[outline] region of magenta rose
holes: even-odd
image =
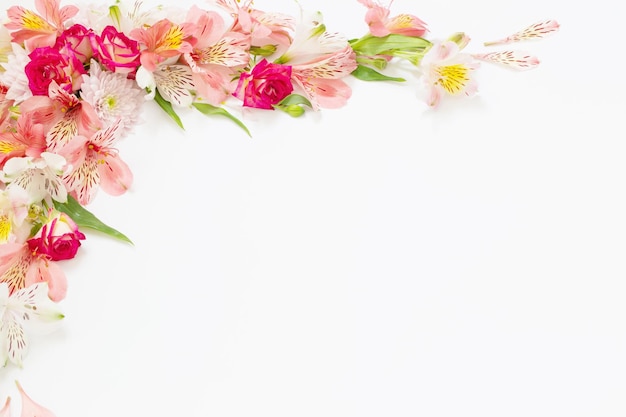
[[[83,64],[88,63],[93,55],[93,51],[91,38],[95,35],[91,29],[88,29],[79,24],[75,24],[62,32],[62,33],[57,39],[55,46],[60,52],[69,56],[73,55]]]
[[[140,52],[138,42],[129,38],[123,32],[118,32],[116,28],[112,26],[105,27],[100,36],[93,36],[93,47],[96,57],[101,64],[109,70],[118,73],[129,74],[134,73],[140,65]]]
[[[54,81],[59,85],[71,92],[73,80],[71,75],[73,72],[73,68],[72,64],[66,55],[60,53],[56,48],[48,47],[35,48],[35,50],[29,54],[31,60],[25,67],[25,72],[28,79],[30,91],[35,95],[47,95],[50,83]]]
[[[242,100],[244,106],[263,109],[273,109],[273,105],[278,103],[293,92],[293,86],[291,80],[292,66],[270,63],[264,59],[256,64],[250,73],[243,73],[240,77],[237,87],[233,95]]]
[[[61,212],[56,212],[45,225],[44,224],[36,236],[28,240],[29,249],[38,254],[47,256],[50,260],[54,261],[65,260],[74,258],[81,244],[80,240],[84,240],[85,236],[78,228],[74,221],[67,215]]]

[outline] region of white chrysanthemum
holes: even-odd
[[[141,107],[145,101],[145,92],[137,86],[135,82],[129,79],[123,74],[119,74],[108,71],[103,71],[98,63],[92,61],[89,75],[83,75],[83,82],[81,86],[81,98],[93,106],[98,116],[107,127],[114,123],[117,119],[121,119],[121,135],[126,136],[139,121]]]
[[[0,83],[9,87],[6,96],[7,99],[14,100],[18,103],[30,98],[32,95],[28,85],[28,79],[25,72],[25,66],[31,61],[26,51],[18,45],[14,43],[12,45],[12,54],[8,55],[6,63],[0,63],[0,65],[6,70],[0,74]]]

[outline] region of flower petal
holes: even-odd
[[[520,41],[524,40],[537,39],[543,38],[550,34],[559,30],[560,26],[558,22],[554,20],[546,20],[533,24],[522,30],[504,38],[499,40],[487,42],[484,43],[485,46],[501,45]]]
[[[54,413],[38,404],[33,401],[25,392],[17,380],[16,384],[20,393],[22,402],[22,406],[21,417],[55,417]]]
[[[540,62],[538,58],[522,51],[501,51],[482,54],[477,54],[471,55],[476,59],[487,62],[503,65],[516,70],[526,70],[534,68],[539,65]]]

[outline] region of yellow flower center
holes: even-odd
[[[31,11],[26,10],[22,16],[22,24],[24,29],[53,31],[54,29],[49,23],[39,16]]]
[[[9,235],[11,231],[11,223],[9,219],[8,215],[4,214],[5,215],[0,215],[0,244],[5,243],[8,241]]]
[[[437,71],[440,77],[437,82],[440,85],[450,94],[457,94],[463,90],[469,80],[469,69],[465,66],[461,64],[452,65],[439,67]]]
[[[180,48],[183,42],[184,34],[180,27],[173,25],[168,31],[163,38],[160,44],[158,49],[162,51],[169,50],[176,50]]]

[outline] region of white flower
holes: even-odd
[[[27,331],[36,331],[40,332],[54,322],[63,318],[63,314],[58,309],[57,304],[50,300],[48,296],[48,284],[44,282],[21,289],[9,295],[8,284],[0,283],[0,364],[5,366],[9,360],[20,367],[28,348]]]
[[[14,43],[12,45],[12,54],[8,55],[7,62],[0,65],[6,70],[0,74],[0,83],[9,87],[6,96],[7,100],[14,100],[18,103],[23,101],[32,96],[32,93],[28,85],[28,79],[25,72],[25,66],[31,61],[25,49]]]
[[[165,61],[153,72],[148,71],[142,66],[139,67],[136,75],[136,80],[137,84],[148,92],[147,99],[153,99],[157,90],[162,97],[167,101],[178,107],[187,107],[191,105],[193,101],[193,97],[191,90],[195,89],[192,71],[188,66],[184,65],[169,64]]]
[[[61,179],[63,174],[66,163],[65,159],[60,155],[48,152],[42,152],[41,158],[25,157],[15,157],[8,160],[0,172],[0,179],[8,184],[6,189],[11,189],[15,187],[23,188],[28,194],[29,203],[38,203],[44,200],[53,199],[60,202],[67,202],[67,190]]]
[[[139,88],[133,80],[128,79],[126,75],[102,70],[98,62],[92,61],[89,75],[82,75],[83,81],[81,88],[81,98],[86,102],[92,105],[105,128],[115,123],[117,119],[121,119],[121,135],[126,136],[139,121],[141,108],[144,102],[145,92]]]

